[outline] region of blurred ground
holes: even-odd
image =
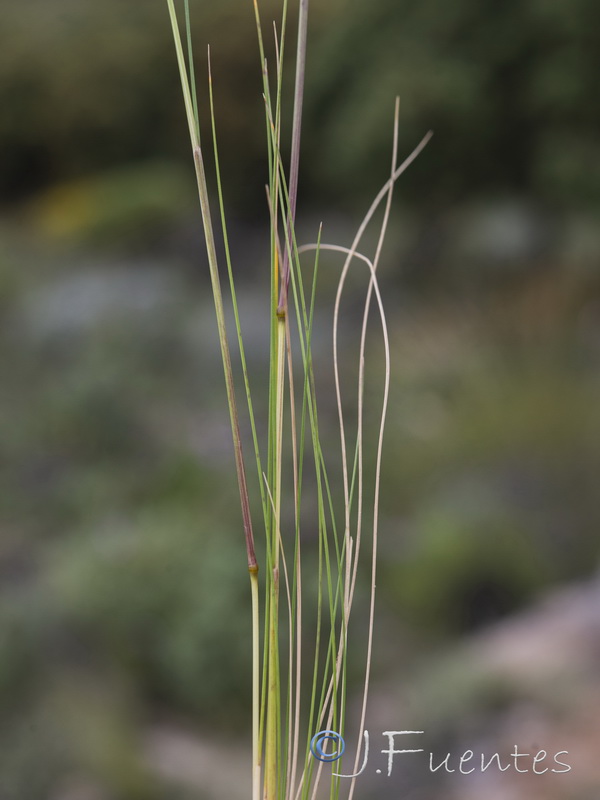
[[[373,699],[368,725],[373,736],[390,727],[424,729],[435,753],[511,752],[515,745],[569,751],[574,769],[566,775],[432,775],[418,763],[389,779],[370,775],[359,786],[362,797],[594,800],[598,795],[596,706],[600,687],[597,535],[600,519],[600,304],[597,107],[592,101],[598,62],[596,3],[455,3],[451,9],[440,2],[314,2],[301,205],[301,239],[313,240],[322,219],[325,240],[348,245],[373,192],[385,179],[389,158],[393,97],[401,92],[401,155],[406,154],[430,126],[436,137],[400,185],[381,275],[392,343],[393,379],[382,502],[382,532]],[[24,5],[0,0],[5,40],[1,53],[0,276],[0,800],[191,800],[247,796],[249,693],[248,595],[221,370],[170,35],[163,4],[34,0]],[[258,407],[266,376],[264,163],[260,79],[250,4],[230,0],[194,8],[200,75],[205,42],[212,44],[233,255]],[[331,414],[329,352],[332,292],[339,272],[335,260],[323,259],[323,292],[316,319],[324,420]],[[358,279],[348,298],[342,328],[349,339],[360,307]],[[373,344],[369,367],[376,377],[381,353]],[[277,3],[260,6],[267,21]]]

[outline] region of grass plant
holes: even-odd
[[[283,162],[282,149],[284,68],[288,48],[288,0],[282,0],[280,23],[273,23],[275,63],[267,61],[264,29],[258,0],[253,0],[262,77],[269,173],[265,206],[270,234],[270,296],[264,303],[270,326],[269,387],[266,414],[266,444],[259,439],[227,233],[209,50],[208,101],[219,213],[241,371],[250,426],[264,536],[260,583],[249,488],[246,476],[239,410],[217,257],[216,238],[205,168],[206,149],[201,142],[189,1],[185,0],[178,16],[174,0],[167,0],[196,174],[229,409],[252,598],[253,675],[252,680],[253,800],[313,800],[327,773],[329,798],[354,795],[356,780],[343,778],[342,759],[327,764],[314,758],[310,744],[315,733],[330,729],[344,736],[347,713],[347,664],[351,614],[364,548],[370,551],[367,568],[370,591],[367,631],[357,643],[364,647],[364,684],[353,774],[359,769],[368,696],[373,637],[381,463],[390,378],[390,352],[384,310],[377,273],[396,180],[425,146],[429,134],[402,164],[397,163],[399,102],[395,105],[391,173],[362,222],[350,247],[323,243],[320,229],[313,244],[299,245],[296,236],[296,214],[307,40],[308,0],[299,0],[289,168]],[[313,328],[321,252],[336,252],[345,255],[333,309],[333,367],[340,438],[339,457],[325,451],[320,427],[313,353]],[[355,419],[349,425],[340,372],[340,310],[348,271],[355,263],[367,268],[368,277],[360,333]],[[369,505],[366,498],[364,443],[371,434],[364,430],[365,365],[368,329],[373,305],[378,311],[384,355],[379,423],[374,433],[375,467]],[[307,527],[318,530],[318,561],[310,584],[316,587],[316,614],[306,623],[302,531]],[[374,255],[370,258],[358,250],[364,233],[382,202],[385,206]],[[316,496],[316,508],[302,502],[303,489],[310,480]],[[342,498],[337,498],[331,471],[341,471]],[[305,657],[307,642],[312,664]]]

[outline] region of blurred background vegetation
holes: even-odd
[[[600,603],[597,592],[600,450],[600,108],[594,99],[600,64],[600,6],[592,0],[455,0],[312,0],[300,202],[302,235],[311,240],[323,219],[325,240],[346,244],[389,168],[393,98],[401,95],[400,154],[406,154],[430,127],[435,139],[400,182],[382,271],[393,350],[393,389],[386,455],[372,731],[427,723],[435,745],[494,749],[539,739],[579,753],[578,769],[562,781],[504,778],[505,784],[459,784],[420,772],[403,776],[404,783],[363,783],[363,796],[459,797],[538,798],[597,798],[600,776],[590,743],[600,744],[600,731],[585,714],[600,694]],[[1,380],[0,699],[0,800],[180,800],[247,797],[248,656],[247,582],[219,361],[181,99],[165,4],[114,0],[1,0],[3,45],[0,49],[0,348]],[[266,375],[264,275],[266,168],[261,80],[251,0],[192,3],[201,97],[210,41],[230,230],[258,398]],[[316,327],[328,347],[335,262],[323,261],[324,293]],[[503,664],[524,629],[535,645],[528,670]],[[280,14],[276,0],[261,0],[265,26]],[[360,304],[349,301],[347,327]]]

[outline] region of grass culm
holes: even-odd
[[[253,658],[252,693],[252,800],[312,800],[320,790],[332,798],[353,796],[357,779],[340,776],[356,773],[360,765],[372,657],[381,464],[390,377],[390,350],[377,270],[390,213],[394,183],[426,144],[429,134],[402,164],[397,162],[399,104],[396,100],[392,131],[392,156],[389,176],[364,218],[350,247],[325,243],[320,229],[313,243],[300,245],[296,237],[296,213],[307,41],[308,0],[300,0],[297,10],[293,112],[289,148],[282,145],[284,66],[287,62],[288,1],[283,0],[279,23],[273,25],[275,63],[269,63],[265,55],[265,37],[258,0],[254,4],[264,101],[268,180],[265,210],[270,237],[270,295],[264,305],[270,328],[268,401],[259,427],[248,372],[227,231],[209,55],[207,108],[200,107],[194,73],[189,0],[185,0],[178,16],[174,0],[167,0],[194,162],[223,365],[245,539],[252,605],[248,623],[252,626]],[[327,250],[344,256],[333,311],[333,363],[340,449],[335,458],[324,446],[319,420],[313,352],[313,335],[320,255]],[[318,732],[332,731],[344,737],[347,709],[347,656],[351,638],[350,621],[360,568],[366,569],[369,588],[367,629],[352,646],[364,648],[364,681],[354,763],[344,766],[342,757],[328,763],[315,757],[313,738]],[[209,151],[213,160],[229,290],[251,439],[249,443],[256,469],[256,498],[251,497],[246,473],[234,371],[226,322],[212,211],[204,166]],[[361,324],[353,420],[349,421],[340,372],[340,308],[349,268],[364,268],[368,279]],[[367,332],[371,318],[377,316],[384,354],[378,423],[372,431],[364,428],[365,366]],[[372,258],[359,251],[364,232],[383,203],[383,217]],[[318,532],[317,560],[311,562],[310,582],[304,576],[303,530],[307,527]],[[374,447],[373,487],[366,499],[364,445],[368,439]],[[206,149],[200,138],[199,112],[210,116],[213,146]],[[264,543],[256,547],[251,508],[260,508]],[[317,499],[309,504],[301,502],[308,481]],[[309,605],[316,610],[306,621],[307,587],[316,594]],[[291,153],[289,166],[283,163],[282,149]],[[322,752],[333,755],[331,739]],[[262,442],[258,430],[266,429],[266,442]],[[259,577],[257,550],[262,554]]]

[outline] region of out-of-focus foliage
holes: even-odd
[[[3,2],[3,46],[0,58],[0,101],[5,110],[0,123],[0,147],[4,155],[1,175],[3,190],[22,195],[28,189],[59,177],[76,176],[105,167],[172,151],[179,146],[186,153],[185,126],[181,125],[180,95],[166,4],[111,0],[104,2],[65,0],[33,0],[25,6]],[[197,40],[201,93],[206,100],[206,42],[219,43],[213,55],[216,82],[222,84],[219,93],[222,127],[232,137],[249,142],[248,152],[256,154],[264,130],[253,123],[260,120],[260,72],[253,33],[251,4],[245,14],[235,0],[225,0],[217,4],[194,3],[194,30]],[[226,63],[231,74],[221,82],[221,64]],[[254,105],[256,114],[247,113]]]
[[[349,0],[318,43],[311,68],[310,119],[316,133],[310,152],[318,160],[326,180],[342,181],[346,188],[369,179],[389,146],[393,95],[402,96],[401,141],[405,149],[428,128],[434,129],[436,138],[427,156],[406,176],[406,197],[429,204],[499,191],[527,194],[561,205],[598,205],[600,151],[597,136],[600,123],[600,110],[593,100],[600,63],[600,10],[594,0],[559,1],[525,0],[444,3],[439,0],[376,0],[366,3]]]
[[[3,776],[14,798],[70,798],[68,786],[79,776],[104,800],[162,799],[163,781],[148,763],[145,735],[155,718],[179,718],[203,731],[230,731],[243,717],[248,701],[248,589],[229,438],[210,304],[202,300],[202,286],[177,260],[120,260],[34,246],[4,232],[3,283],[4,324],[1,331],[3,444],[0,621],[0,702],[3,712]],[[423,650],[514,612],[556,583],[585,576],[596,568],[598,515],[595,480],[599,468],[600,436],[597,330],[589,303],[595,289],[585,272],[566,289],[558,272],[560,304],[548,303],[555,293],[540,283],[479,294],[478,306],[449,296],[444,302],[420,299],[401,313],[388,297],[394,379],[384,470],[377,662],[415,664]],[[251,336],[249,353],[260,415],[263,335],[255,330],[261,310],[256,300],[242,292],[242,321]],[[331,395],[321,393],[323,435],[333,454],[337,445]],[[327,351],[329,317],[320,303],[316,328]],[[348,666],[352,681],[361,675],[361,653],[355,652]],[[308,567],[304,621],[310,625],[310,571]],[[314,531],[306,525],[305,556],[315,545]],[[369,405],[379,402],[378,384],[368,385]]]
[[[108,243],[114,246],[116,239],[121,246],[141,241],[146,249],[150,243],[149,230],[159,240],[179,225],[181,220],[188,215],[195,199],[193,177],[177,163],[152,161],[133,166],[104,171],[99,175],[59,184],[38,195],[28,208],[30,222],[41,235],[51,240],[58,240],[72,246],[80,241],[96,246]]]
[[[208,293],[184,119],[165,4],[122,0],[1,0],[3,44],[0,53],[0,183],[5,204],[0,222],[0,527],[0,800],[193,800],[245,796],[248,753],[232,750],[232,730],[245,732],[249,697],[249,607],[243,543],[213,312]],[[315,237],[314,206],[362,204],[388,170],[393,97],[401,93],[401,156],[432,126],[436,138],[402,181],[403,211],[394,211],[380,273],[390,328],[393,384],[385,452],[374,687],[389,665],[385,711],[411,669],[472,633],[485,640],[490,622],[506,618],[563,582],[585,578],[598,569],[600,438],[600,309],[597,155],[598,4],[589,0],[484,2],[313,0],[300,204],[302,239]],[[251,0],[192,1],[199,83],[205,99],[205,42],[211,43],[226,200],[238,209],[230,233],[261,440],[268,364],[265,232],[254,224],[264,205],[264,126],[260,76]],[[338,435],[329,360],[332,294],[339,268],[323,255],[315,325],[319,411],[326,457],[337,467]],[[497,724],[474,696],[466,654],[452,672],[444,663],[425,693],[442,742],[447,732],[439,720],[444,704]],[[359,302],[350,295],[345,303],[340,360],[351,376],[356,369],[350,346]],[[368,351],[367,412],[380,408],[380,352]],[[355,226],[332,211],[325,214],[325,239],[346,244]],[[361,675],[363,652],[350,654],[349,680]],[[305,625],[311,625],[311,577],[305,575]],[[308,559],[318,540],[309,523],[302,543]],[[260,0],[266,29],[280,3]],[[315,496],[307,469],[305,497],[308,516]],[[493,685],[489,702],[501,703],[503,688]],[[550,629],[548,644],[567,650]]]
[[[215,416],[200,400],[212,384],[219,385],[212,358],[206,358],[202,318],[212,324],[212,309],[206,307],[197,330],[197,307],[187,299],[187,279],[177,263],[82,264],[81,256],[43,257],[29,244],[18,245],[5,234],[2,265],[4,311],[0,345],[4,391],[0,400],[3,444],[0,567],[0,679],[2,796],[8,800],[83,797],[150,799],[165,796],[146,766],[140,724],[153,705],[230,728],[248,704],[246,679],[250,663],[250,641],[244,613],[247,587],[243,549],[239,549],[234,488],[226,478],[229,466],[227,429],[209,439]],[[221,406],[219,395],[213,391],[215,409]],[[15,270],[15,264],[26,264],[30,270]]]
[[[453,344],[463,352],[459,362],[442,363],[433,358],[421,374],[402,381],[394,408],[398,422],[390,436],[397,466],[387,472],[390,487],[388,512],[399,528],[392,540],[401,540],[402,559],[384,562],[385,581],[396,598],[398,612],[420,620],[427,630],[454,632],[480,625],[517,609],[555,581],[577,576],[598,558],[594,534],[600,522],[594,477],[600,468],[600,416],[593,411],[600,390],[595,370],[582,364],[575,371],[571,365],[583,352],[563,339],[564,353],[539,353],[527,346],[518,357],[514,345],[503,352],[474,340],[478,326],[474,325],[469,335],[458,337]],[[398,348],[408,354],[413,347]],[[574,530],[578,544],[573,548]],[[520,363],[526,351],[528,361]]]
[[[594,0],[503,2],[388,0],[314,0],[308,71],[303,184],[319,197],[357,196],[379,183],[381,164],[389,150],[394,95],[402,97],[401,153],[411,148],[429,127],[437,134],[428,156],[406,176],[406,197],[430,205],[499,191],[531,196],[559,206],[598,206],[598,105],[594,101],[600,49],[600,13]],[[186,155],[185,132],[164,3],[121,1],[32,0],[26,4],[3,3],[3,47],[0,56],[0,145],[3,155],[0,177],[4,193],[19,194],[65,175],[78,176],[119,162],[178,151]],[[211,43],[219,128],[233,197],[258,204],[263,197],[248,188],[265,164],[260,77],[251,2],[224,0],[213,4],[192,2],[200,96],[206,101],[206,43]],[[276,0],[262,0],[260,7],[266,26],[280,15]]]

